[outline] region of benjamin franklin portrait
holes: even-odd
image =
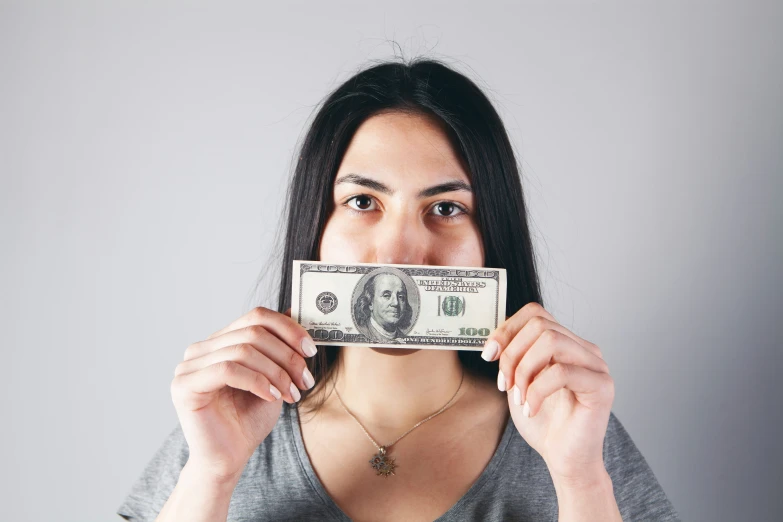
[[[353,300],[353,316],[358,331],[367,336],[370,341],[388,344],[396,344],[401,342],[398,338],[406,336],[412,325],[414,317],[418,316],[418,300],[415,283],[409,276],[401,272],[387,268],[368,277],[360,291],[358,284]],[[409,287],[413,289],[416,294],[409,300]]]

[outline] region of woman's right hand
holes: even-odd
[[[290,317],[290,309],[284,314],[258,306],[206,340],[189,345],[184,354],[184,360],[177,365],[171,387],[172,398],[189,448],[189,466],[204,472],[206,476],[219,480],[238,479],[251,455],[272,430],[280,414],[283,401],[294,403],[300,399],[299,389],[309,389],[315,384],[303,358],[315,353],[315,345],[305,329]],[[311,350],[309,355],[304,351],[309,345]]]

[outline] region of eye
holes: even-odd
[[[467,210],[461,206],[453,202],[448,201],[444,201],[435,204],[432,208],[436,216],[445,219],[454,219],[463,214],[468,214]]]
[[[373,198],[367,195],[362,194],[351,197],[344,204],[348,206],[349,209],[362,211],[369,210],[375,210],[375,208],[370,208],[374,203]]]
[[[437,218],[444,221],[449,221],[469,214],[468,210],[460,204],[450,201],[443,201],[434,204],[431,208],[430,212]],[[373,197],[365,194],[360,194],[351,197],[344,201],[343,205],[352,211],[360,213],[377,210],[377,203]]]

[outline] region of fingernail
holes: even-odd
[[[517,406],[521,405],[521,392],[517,386],[516,383],[513,387],[513,398],[514,402]]]
[[[303,371],[303,379],[306,387],[309,389],[314,385],[314,378],[306,366]]]
[[[505,391],[506,389],[506,383],[505,378],[502,372],[499,369],[497,385],[499,390],[501,391]]]
[[[302,350],[309,358],[315,355],[317,351],[317,347],[310,338],[304,338],[301,343]]]
[[[270,385],[270,391],[273,396],[277,399],[280,399],[281,397],[281,393],[274,385]]]
[[[525,401],[522,412],[523,414],[523,416],[528,417],[530,416],[530,409],[529,405],[527,401]]]
[[[290,392],[293,397],[295,402],[299,401],[301,397],[301,395],[298,389],[294,383],[292,382],[290,386]]]
[[[484,360],[489,361],[493,360],[496,356],[499,349],[499,343],[495,340],[491,340],[486,343],[483,351],[481,355]]]

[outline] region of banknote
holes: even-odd
[[[506,298],[506,270],[497,268],[363,263],[347,264],[294,260],[293,273],[291,317],[308,331],[317,344],[342,346],[347,345],[380,347],[467,350],[481,350],[487,338],[505,318]]]

